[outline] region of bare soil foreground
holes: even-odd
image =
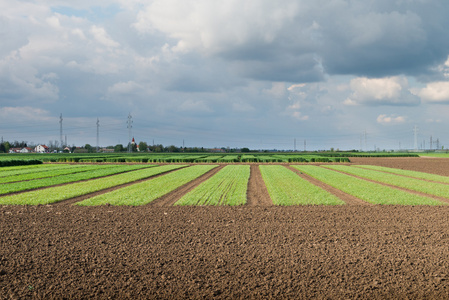
[[[449,207],[350,205],[335,207],[313,206],[280,207],[268,206],[263,200],[261,205],[250,205],[238,207],[177,207],[150,205],[139,207],[77,207],[69,203],[44,206],[0,206],[0,299],[124,299],[184,299],[304,299],[308,298],[345,299],[349,298],[372,299],[397,298],[422,299],[449,298]],[[449,175],[449,160],[424,158],[376,159],[357,159],[353,162],[396,167]],[[260,203],[252,195],[250,201]]]

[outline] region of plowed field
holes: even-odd
[[[81,207],[73,205],[71,201],[47,206],[0,206],[0,299],[89,299],[123,298],[144,299],[150,298],[253,299],[359,298],[366,299],[401,298],[422,299],[449,298],[449,207],[367,205],[352,198],[343,199],[350,205],[336,206],[307,206],[277,207],[270,205],[268,193],[260,183],[260,175],[253,171],[248,188],[248,205],[237,207],[176,207],[164,205],[193,187],[185,187],[153,205],[134,207],[119,207],[111,206]],[[421,171],[449,176],[449,160],[438,158],[352,158],[353,163],[379,165]]]

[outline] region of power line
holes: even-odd
[[[133,124],[131,113],[129,113],[128,118],[127,124],[129,139],[128,148],[128,152],[132,152],[131,138],[132,136],[132,122]]]

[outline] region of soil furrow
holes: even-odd
[[[250,168],[250,177],[248,182],[247,197],[247,201],[246,206],[272,206],[273,203],[266,187],[265,182],[264,182],[258,165],[252,164]]]

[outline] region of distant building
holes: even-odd
[[[20,153],[22,149],[23,148],[10,148],[9,151],[9,153]]]
[[[45,145],[39,145],[34,148],[34,152],[39,153],[49,153],[49,147],[48,147]]]
[[[33,152],[33,149],[29,147],[25,147],[21,149],[20,152],[21,153],[29,153]]]

